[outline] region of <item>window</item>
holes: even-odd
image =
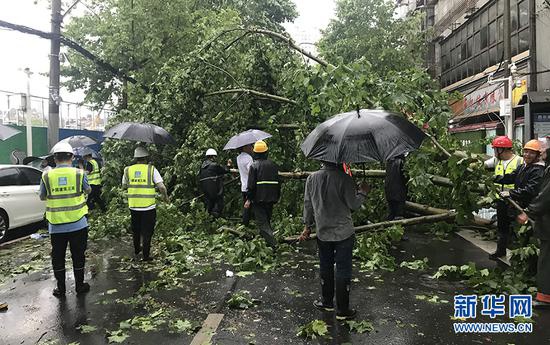
[[[21,173],[20,178],[21,185],[40,185],[41,176],[41,172],[31,168],[25,168],[21,167],[19,169]]]
[[[473,32],[473,23],[471,22],[470,21],[467,25],[467,32],[468,36],[471,36]]]
[[[466,42],[464,42],[463,44],[462,42],[461,49],[461,58],[462,60],[466,60],[469,56],[467,53]]]
[[[511,8],[510,16],[511,18],[511,31],[513,32],[517,30],[518,28],[518,19],[517,2],[512,0],[510,1],[512,3],[510,4]]]
[[[489,33],[489,45],[495,44],[497,40],[496,33],[497,35],[496,26],[497,25],[496,21],[494,21],[489,24],[488,35]]]
[[[503,50],[503,44],[501,41],[497,46],[497,59],[499,63],[504,59]]]
[[[497,56],[497,46],[495,46],[491,48],[489,52],[489,60],[490,58],[489,64],[492,66],[496,64],[501,61],[497,61],[498,57]]]
[[[495,2],[489,9],[489,21],[493,20],[497,18],[497,5]]]
[[[529,49],[529,29],[525,29],[519,33],[519,43],[518,41],[519,47],[519,53],[523,52]]]
[[[18,185],[18,170],[14,168],[7,168],[5,169],[0,169],[0,186],[13,186]]]
[[[511,38],[511,52],[512,56],[514,56],[518,54],[518,36],[517,34],[513,34]]]
[[[474,75],[474,60],[472,60],[474,59],[470,60],[467,64],[468,70],[467,68],[467,73],[469,76]]]
[[[486,48],[488,44],[488,40],[487,33],[488,32],[487,25],[480,30],[480,46],[481,50],[482,50]]]
[[[504,11],[503,12],[504,6],[504,1],[502,0],[498,0],[497,7],[498,15],[502,15]]]
[[[498,40],[503,40],[504,36],[503,32],[503,18],[502,16],[498,18],[497,22]]]
[[[519,27],[521,28],[525,27],[530,24],[529,23],[529,15],[528,2],[529,1],[525,0],[518,4],[519,20]]]
[[[484,70],[488,67],[489,67],[488,51],[483,52],[485,53],[480,54],[481,64],[481,69]]]
[[[478,54],[480,52],[481,48],[480,34],[479,32],[475,34],[474,39],[474,54]]]
[[[475,31],[479,30],[480,26],[480,17],[479,15],[475,17],[473,22],[474,24],[474,31]]]
[[[467,41],[467,50],[466,54],[468,58],[471,57],[472,57],[472,53],[473,39],[471,36]]]

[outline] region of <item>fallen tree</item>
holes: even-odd
[[[453,220],[457,215],[455,211],[450,211],[442,214],[438,214],[402,219],[401,220],[387,221],[364,225],[355,227],[355,234],[361,234],[367,232],[371,230],[378,230],[394,226],[408,226],[420,224],[433,223],[444,221]],[[290,236],[284,238],[284,242],[289,243],[293,243],[298,242],[299,236]],[[316,234],[312,234],[308,239],[315,239],[317,238]]]

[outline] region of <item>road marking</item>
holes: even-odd
[[[496,243],[493,241],[488,241],[483,239],[479,234],[472,230],[467,229],[463,229],[459,231],[458,230],[457,234],[464,239],[471,243],[477,247],[490,254],[496,251]],[[509,260],[510,254],[510,250],[507,249],[507,256],[498,259],[509,266],[511,265]]]
[[[209,314],[206,319],[203,323],[202,327],[195,336],[190,344],[191,345],[199,345],[210,344],[210,341],[215,333],[221,322],[225,314]]]

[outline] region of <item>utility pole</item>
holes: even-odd
[[[32,73],[28,67],[24,69],[24,72],[27,76],[27,82],[26,105],[26,132],[27,152],[27,156],[32,156],[33,152],[32,147],[33,147],[32,136],[32,117],[31,104],[30,81],[30,77]]]
[[[510,0],[504,0],[503,17],[503,38],[505,66],[505,78],[509,78],[508,83],[504,88],[504,96],[506,104],[505,108],[510,110],[508,114],[500,114],[504,115],[506,127],[505,132],[511,140],[514,140],[514,127],[513,125],[514,121],[513,117],[512,100],[513,77],[510,68],[512,63],[511,48],[511,9]]]
[[[60,97],[59,93],[60,85],[60,65],[59,54],[60,50],[61,16],[61,0],[52,0],[51,5],[52,9],[51,16],[51,40],[50,61],[49,84],[49,100],[48,145],[48,149],[51,149],[59,140],[59,111]]]

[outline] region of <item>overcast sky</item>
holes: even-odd
[[[49,71],[49,41],[38,37],[0,28],[0,46],[2,50],[0,54],[0,90],[15,92],[26,92],[26,76],[22,70],[28,66],[34,73],[31,78],[31,95],[47,97],[48,93],[48,78],[43,75]],[[300,15],[294,23],[286,25],[287,29],[298,43],[314,43],[320,36],[320,30],[326,27],[334,12],[334,0],[294,0]],[[50,11],[47,7],[47,0],[39,0],[36,5],[34,0],[0,0],[0,19],[6,21],[45,31],[50,31]],[[62,89],[61,94],[64,101],[81,102],[83,98],[83,93],[70,94]]]

